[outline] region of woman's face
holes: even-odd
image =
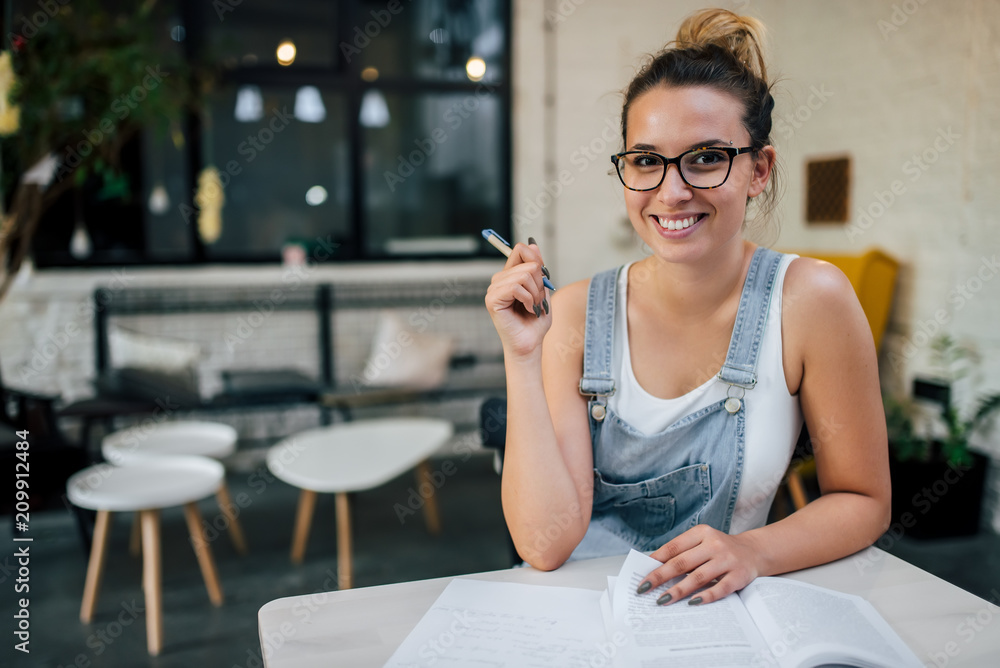
[[[729,176],[722,186],[712,189],[694,189],[682,180],[676,165],[669,165],[663,181],[657,189],[642,192],[624,189],[626,206],[630,220],[640,237],[658,257],[675,262],[692,262],[710,255],[728,244],[741,241],[741,231],[745,216],[747,198],[760,194],[767,182],[774,153],[772,147],[765,147],[761,152],[736,155]],[[692,148],[713,146],[742,148],[750,144],[749,134],[742,123],[743,106],[732,95],[707,86],[668,87],[659,86],[644,93],[634,100],[628,112],[626,150],[648,150],[672,158]]]

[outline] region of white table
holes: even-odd
[[[145,422],[109,434],[102,440],[102,454],[107,461],[118,466],[149,456],[167,456],[188,455],[209,457],[219,461],[235,453],[238,439],[237,431],[229,425],[205,421],[184,420],[157,423],[151,425]],[[246,539],[227,486],[224,479],[216,494],[220,509],[225,519],[231,539],[237,551],[241,554],[247,553]],[[133,553],[138,554],[138,532],[133,530],[130,546]]]
[[[875,547],[844,559],[784,576],[867,598],[926,666],[997,668],[1000,664],[1000,600],[989,602],[968,593]],[[257,614],[265,668],[326,668],[330,666],[382,666],[453,578],[435,579],[283,598],[265,604]],[[476,579],[598,589],[606,588],[606,575],[617,574],[625,556],[573,562],[547,573],[530,568],[512,569],[462,576]],[[397,554],[385,558],[402,558]]]
[[[420,486],[427,488],[423,509],[428,526],[433,534],[439,531],[439,522],[427,458],[447,442],[453,433],[453,425],[445,420],[426,418],[386,418],[347,422],[305,431],[282,441],[268,451],[267,466],[277,478],[302,489],[297,510],[291,553],[292,563],[301,563],[304,556],[317,493],[335,493],[338,551],[338,589],[349,589],[352,585],[350,512],[347,493],[374,488],[419,465]]]

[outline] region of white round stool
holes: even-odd
[[[373,488],[418,465],[418,478],[430,488],[423,505],[425,519],[431,533],[439,533],[440,527],[430,468],[426,460],[436,450],[445,444],[453,433],[453,425],[446,420],[425,418],[387,418],[346,422],[309,430],[285,439],[268,450],[267,466],[277,478],[302,489],[296,516],[291,557],[293,563],[302,563],[318,491],[335,494],[338,550],[338,589],[347,589],[352,587],[350,513],[347,493]]]
[[[235,429],[228,425],[204,421],[173,421],[149,425],[142,423],[110,434],[102,440],[102,454],[107,461],[116,465],[150,455],[194,455],[221,459],[235,453],[238,435]],[[238,520],[228,488],[224,480],[217,493],[219,507],[227,521],[230,537],[237,552],[244,555],[247,551],[245,535]],[[133,530],[131,544],[132,553],[138,553],[138,532]]]
[[[161,559],[159,509],[182,505],[192,542],[211,602],[216,606],[222,605],[223,596],[216,569],[207,540],[202,531],[201,518],[196,501],[217,493],[224,479],[224,469],[220,463],[209,458],[194,456],[178,456],[162,457],[149,456],[120,466],[102,464],[89,467],[74,474],[67,482],[67,497],[74,505],[98,511],[80,614],[81,621],[88,624],[93,616],[105,560],[112,512],[138,512],[141,524],[143,561],[143,587],[146,606],[148,652],[156,656],[162,647]]]

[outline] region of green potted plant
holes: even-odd
[[[884,398],[891,459],[893,522],[912,538],[933,538],[972,535],[978,531],[989,458],[970,449],[970,438],[991,419],[1000,407],[1000,393],[977,398],[973,411],[967,413],[954,406],[951,399],[951,390],[956,381],[966,376],[976,359],[975,352],[945,335],[932,341],[933,358],[941,372],[941,378],[935,381],[919,380],[915,382],[915,394],[931,399],[937,403],[940,410],[929,414],[913,399],[899,399],[888,396]]]
[[[0,278],[1,300],[31,249],[31,242],[43,213],[75,186],[93,185],[100,200],[128,197],[130,177],[121,167],[122,148],[144,127],[170,133],[176,144],[184,141],[182,129],[186,111],[196,109],[200,88],[210,84],[207,70],[190,67],[179,44],[168,35],[169,7],[157,7],[157,0],[126,4],[118,11],[97,0],[78,0],[48,4],[51,8],[25,4],[26,14],[9,17],[0,56]]]

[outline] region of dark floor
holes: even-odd
[[[230,469],[229,484],[250,544],[250,553],[240,558],[224,533],[211,543],[225,593],[225,604],[216,610],[208,600],[179,508],[163,512],[164,649],[156,659],[146,653],[140,560],[128,554],[129,518],[120,515],[115,523],[95,621],[85,626],[78,618],[86,561],[70,515],[57,510],[31,516],[30,593],[14,595],[16,574],[12,548],[5,549],[0,571],[2,634],[0,666],[43,668],[155,667],[259,668],[262,664],[255,616],[262,604],[277,598],[334,589],[336,572],[333,497],[321,496],[304,565],[292,566],[288,556],[297,490],[268,476],[255,451],[243,455]],[[499,482],[488,455],[451,459],[456,471],[445,478],[439,493],[443,530],[439,538],[427,535],[421,513],[407,514],[415,479],[405,475],[378,489],[354,495],[355,541],[355,587],[503,568],[510,564],[499,501]],[[889,551],[986,599],[1000,591],[1000,536],[984,534],[971,538],[918,542],[905,539],[884,542]],[[14,600],[30,596],[30,656],[13,650]],[[199,504],[208,523],[218,518],[218,509],[210,499]],[[2,540],[9,545],[9,517],[3,517]],[[446,460],[436,460],[433,467],[440,471]]]

